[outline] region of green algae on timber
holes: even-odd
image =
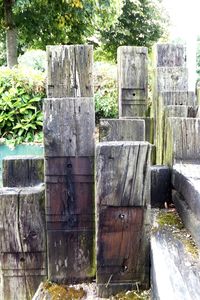
[[[177,212],[175,211],[170,211],[164,212],[166,211],[162,211],[158,213],[156,220],[158,224],[161,228],[167,226],[169,226],[174,227],[178,229],[182,229],[184,227],[182,222]]]
[[[148,291],[144,291],[140,292],[134,291],[122,292],[116,295],[117,296],[113,296],[109,299],[112,300],[140,300],[138,299],[145,300],[149,300],[151,299],[150,294],[150,290]]]

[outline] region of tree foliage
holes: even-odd
[[[101,31],[102,37],[102,42],[106,51],[110,53],[110,57],[116,58],[117,48],[120,46],[127,45],[144,46],[149,47],[161,37],[165,31],[167,26],[167,19],[166,14],[162,13],[162,8],[160,0],[124,0],[121,14],[118,18],[115,24],[111,25],[109,29]]]

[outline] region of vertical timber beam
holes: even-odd
[[[90,279],[94,276],[94,178],[94,142],[95,120],[93,93],[93,78],[92,80],[93,51],[91,46],[49,46],[47,49],[48,61],[48,76],[47,93],[48,97],[44,102],[44,128],[45,162],[46,202],[47,239],[48,257],[48,275],[51,280],[61,283],[70,283],[79,282]]]
[[[149,282],[149,252],[148,238],[149,212],[148,208],[150,204],[150,177],[151,145],[146,142],[104,142],[98,144],[96,150],[96,194],[97,216],[97,273],[98,297],[108,297],[120,291],[134,289],[138,286],[142,288],[148,288]]]
[[[146,110],[147,106],[148,90],[148,67],[147,48],[143,47],[123,46],[118,48],[118,71],[119,93],[119,117],[144,117]]]

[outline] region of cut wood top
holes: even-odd
[[[47,95],[49,98],[56,97],[92,97],[94,92],[93,91],[93,46],[89,45],[64,45],[60,46],[47,46],[48,71],[47,80]]]
[[[96,148],[96,191],[97,203],[102,206],[106,205],[113,206],[144,206],[149,203],[150,199],[150,194],[149,196],[150,188],[149,184],[150,176],[149,167],[151,163],[151,152],[152,146],[147,142],[104,142],[98,144]]]

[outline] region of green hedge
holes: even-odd
[[[10,69],[3,67],[0,70],[0,135],[7,143],[16,144],[24,142],[33,142],[42,140],[42,122],[43,118],[42,113],[42,100],[45,96],[45,77],[44,73],[27,68],[25,69],[20,68]]]

